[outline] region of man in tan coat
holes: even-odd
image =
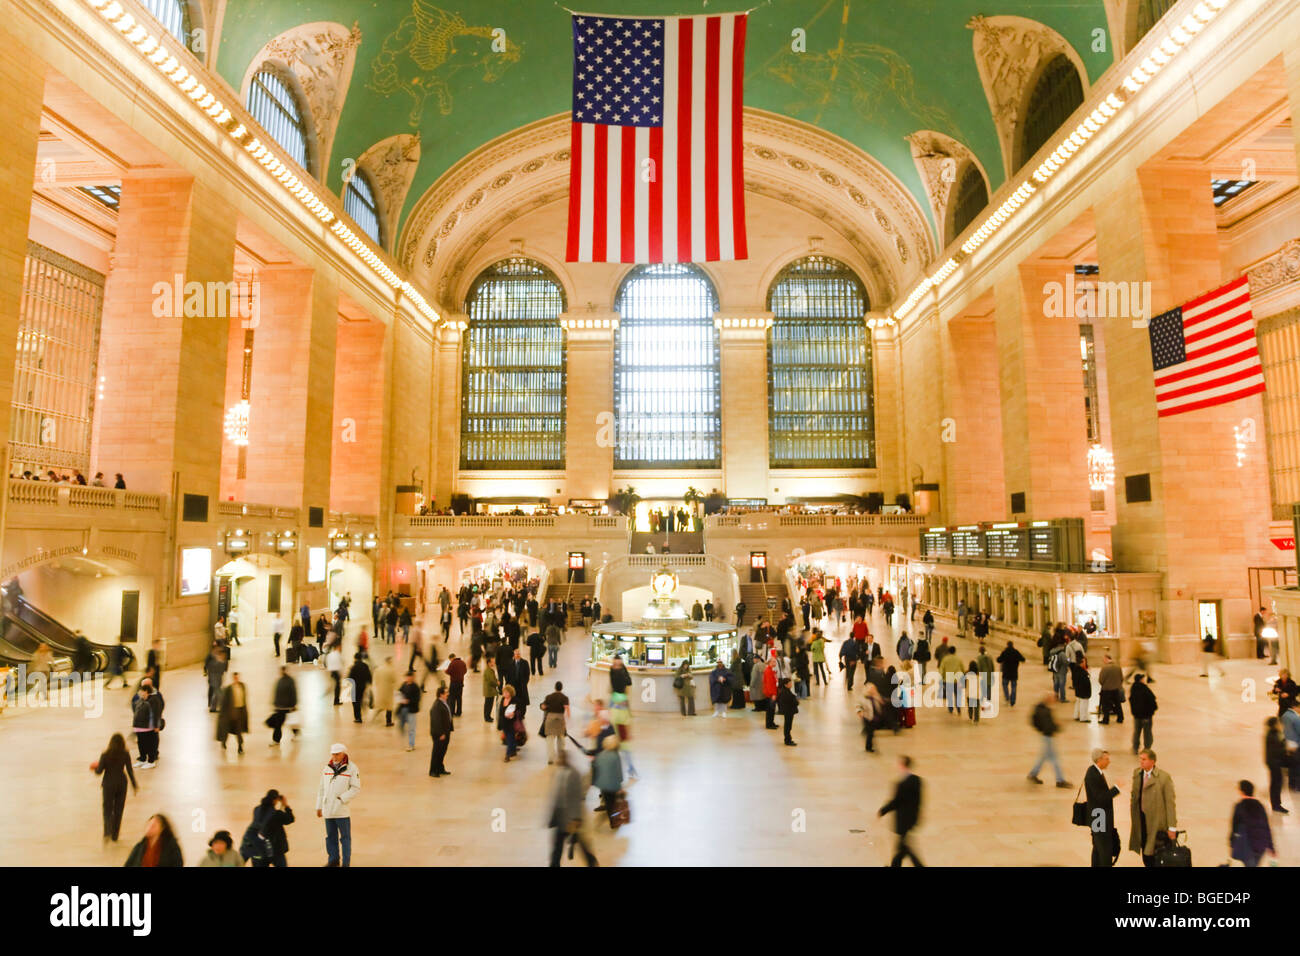
[[[1140,751],[1139,767],[1134,773],[1131,794],[1131,824],[1129,849],[1142,855],[1144,866],[1153,866],[1158,834],[1165,832],[1171,842],[1175,838],[1177,825],[1175,803],[1175,789],[1171,776],[1156,767],[1156,755],[1150,748]]]

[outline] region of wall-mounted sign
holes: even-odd
[[[310,547],[308,551],[308,583],[324,582],[326,578],[326,549],[322,547]]]
[[[751,569],[765,569],[767,565],[767,557],[766,552],[750,552],[750,565]]]
[[[585,553],[579,552],[568,552],[568,566],[570,570],[582,570],[585,566]]]
[[[1292,551],[1296,550],[1296,543],[1294,537],[1271,537],[1269,540],[1277,549],[1287,551]]]

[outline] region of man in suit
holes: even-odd
[[[1131,825],[1129,849],[1142,855],[1144,866],[1153,866],[1158,837],[1163,831],[1171,842],[1176,836],[1175,791],[1171,776],[1156,767],[1156,754],[1148,747],[1140,752],[1139,766],[1134,773],[1131,798]]]
[[[901,867],[905,857],[910,858],[915,867],[924,866],[907,842],[909,832],[918,824],[921,804],[921,779],[911,770],[912,762],[909,756],[904,755],[899,757],[899,766],[902,776],[896,786],[894,797],[880,809],[878,815],[882,817],[891,812],[895,813],[895,831],[898,836],[896,852],[890,863],[890,867]]]
[[[448,690],[445,684],[438,688],[436,698],[430,712],[430,723],[433,746],[429,776],[436,777],[450,774],[444,764],[450,741],[450,736],[454,729],[452,716],[448,702]]]
[[[1092,764],[1086,772],[1084,783],[1088,823],[1092,841],[1091,866],[1105,868],[1113,866],[1119,855],[1119,841],[1115,821],[1113,800],[1120,792],[1118,787],[1109,785],[1104,774],[1110,763],[1109,752],[1097,747],[1091,754]]]

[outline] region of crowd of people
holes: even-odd
[[[314,621],[305,607],[289,629],[289,660],[278,668],[266,721],[273,747],[301,737],[300,696],[292,664],[319,665],[329,673],[333,706],[351,706],[352,721],[395,727],[408,752],[416,749],[421,711],[428,716],[431,779],[449,776],[453,737],[464,712],[466,674],[481,673],[482,719],[500,742],[503,763],[516,762],[539,735],[552,773],[550,812],[552,866],[581,849],[587,865],[598,865],[592,824],[602,818],[614,830],[630,822],[627,788],[637,777],[632,740],[632,674],[619,657],[611,663],[608,694],[596,692],[581,702],[591,716],[575,720],[575,703],[561,681],[550,678],[570,628],[600,619],[600,605],[586,598],[572,611],[559,597],[538,602],[536,580],[523,574],[463,582],[455,593],[442,586],[418,622],[403,616],[410,600],[391,593],[374,599],[370,624],[378,638],[373,646],[366,624],[347,632],[351,597]],[[705,691],[714,718],[726,719],[739,711],[760,715],[766,729],[781,730],[784,746],[798,747],[794,729],[802,707],[824,703],[812,690],[843,678],[868,752],[880,752],[877,734],[912,735],[925,712],[978,722],[996,704],[1015,708],[1025,656],[1012,639],[993,649],[977,615],[958,622],[957,633],[935,640],[933,611],[915,605],[900,588],[898,627],[884,609],[895,602],[886,589],[815,574],[802,578],[798,608],[786,599],[777,612],[741,633],[731,661],[718,660],[704,678],[684,661],[672,680],[682,717],[696,716],[697,695]],[[1131,750],[1139,759],[1131,781],[1128,847],[1149,867],[1181,852],[1173,777],[1157,763],[1153,737],[1157,704],[1149,669],[1125,673],[1103,648],[1094,680],[1087,648],[1097,629],[1060,624],[1046,628],[1038,643],[1053,692],[1036,701],[1028,722],[1041,747],[1027,779],[1041,785],[1040,771],[1050,764],[1058,788],[1069,789],[1057,749],[1062,730],[1055,708],[1074,692],[1074,721],[1131,724]],[[164,716],[162,659],[155,644],[129,706],[139,757],[133,761],[123,732],[115,733],[91,769],[102,778],[104,841],[118,841],[127,793],[137,789],[136,772],[157,767]],[[272,789],[254,809],[238,843],[226,828],[214,833],[201,866],[285,866],[288,850],[285,827],[295,822],[286,796]],[[204,668],[215,739],[225,748],[231,737],[242,755],[256,706],[231,659],[234,636],[219,619]],[[349,866],[352,847],[351,812],[361,789],[360,769],[344,744],[334,743],[321,773],[314,806],[325,829],[327,866]],[[1264,729],[1271,811],[1284,815],[1283,786],[1300,793],[1300,689],[1284,669],[1272,687],[1279,710]],[[1075,801],[1075,821],[1089,827],[1093,866],[1113,866],[1122,851],[1115,807],[1121,788],[1108,780],[1109,751],[1095,747]],[[1249,780],[1241,780],[1229,828],[1230,855],[1250,867],[1276,857],[1268,817]],[[899,773],[893,797],[879,812],[891,816],[898,840],[891,864],[921,863],[913,836],[922,812],[922,783],[910,758],[893,745]],[[128,866],[182,865],[179,845],[165,815],[156,814],[131,852]],[[469,643],[469,658],[439,654],[437,633],[449,640],[453,605]],[[323,653],[311,661],[300,650],[313,627]],[[968,625],[975,641],[969,654],[958,647]],[[421,625],[436,619],[436,628],[426,641]],[[919,615],[922,626],[911,636],[907,628]],[[596,810],[588,810],[589,791],[596,790]]]
[[[56,484],[88,486],[93,487],[110,487],[121,490],[127,489],[124,477],[121,473],[115,473],[112,486],[108,485],[103,472],[97,472],[92,479],[88,480],[84,474],[77,469],[70,472],[48,469],[43,473],[25,468],[21,474],[11,474],[11,478]]]

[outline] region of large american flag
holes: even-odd
[[[1250,301],[1248,277],[1242,278],[1154,318],[1148,325],[1154,372],[1158,415],[1164,417],[1224,403],[1263,392],[1265,387]]]
[[[742,154],[743,68],[746,14],[652,18],[579,15],[572,18],[574,46],[572,149],[567,261],[587,262],[664,263],[745,259],[747,255],[744,209]]]

